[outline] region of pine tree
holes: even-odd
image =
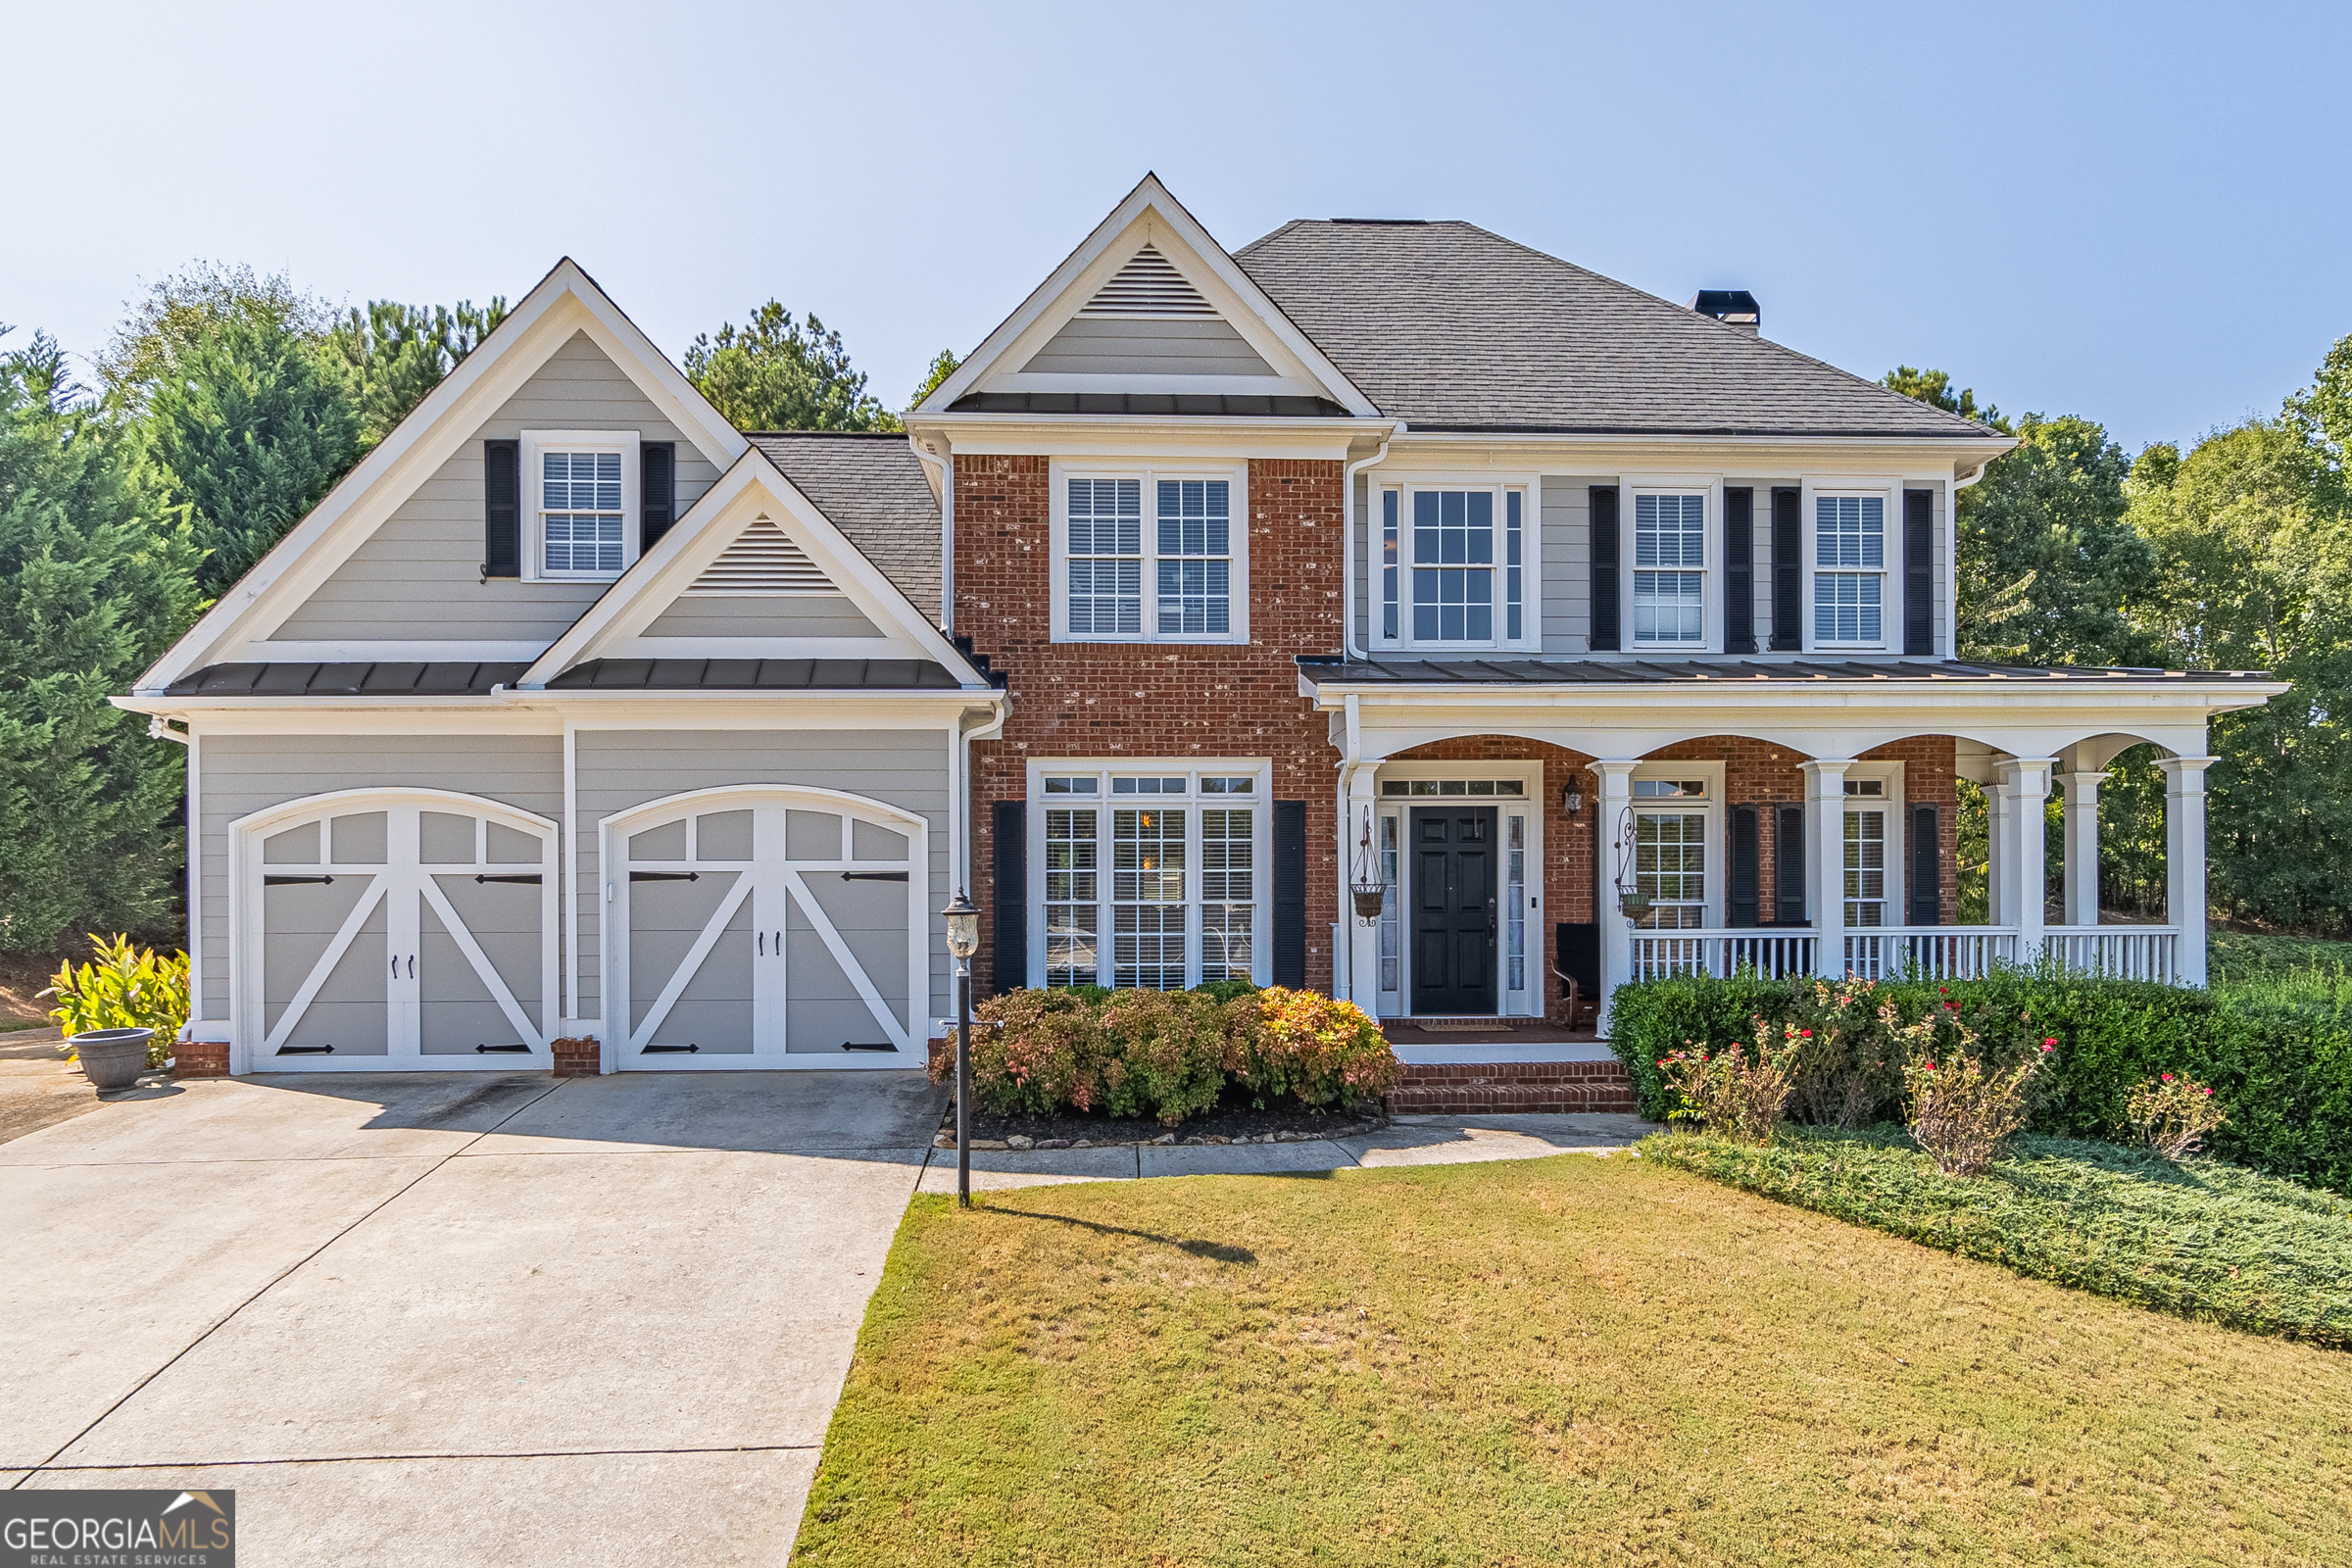
[[[185,856],[179,820],[185,753],[145,735],[146,719],[112,707],[108,695],[122,691],[193,617],[198,608],[192,531],[136,461],[135,443],[118,416],[79,400],[53,340],[39,334],[22,351],[0,355],[0,623],[11,631],[0,643],[0,951],[49,952],[69,929],[165,933]]]

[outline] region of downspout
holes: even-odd
[[[924,442],[910,433],[909,444],[919,461],[939,473],[942,519],[942,589],[938,625],[952,636],[955,628],[954,596],[954,474],[952,450],[936,457],[927,450]]]
[[[1344,520],[1343,557],[1343,652],[1346,659],[1352,661],[1364,657],[1355,640],[1353,550],[1356,527],[1353,504],[1354,479],[1359,473],[1385,460],[1392,442],[1406,426],[1400,419],[1394,424],[1373,455],[1345,468],[1343,489]],[[1368,623],[1370,585],[1367,577],[1364,599]],[[1352,706],[1350,711],[1350,730],[1352,734]]]
[[[999,739],[1009,716],[1009,697],[1001,692],[993,694],[993,711],[991,716],[977,725],[968,723],[970,709],[958,722],[958,731],[952,752],[954,809],[952,813],[956,842],[952,859],[957,888],[968,891],[973,886],[973,861],[971,851],[973,811],[970,750],[973,741]]]

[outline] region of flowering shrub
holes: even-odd
[[[1916,1055],[1903,1069],[1909,1114],[1906,1123],[1912,1137],[1944,1176],[1972,1177],[1984,1174],[2004,1140],[2025,1124],[2029,1108],[2028,1088],[2057,1041],[2045,1037],[2038,1054],[2007,1069],[1987,1067],[1981,1055],[1969,1054],[1977,1039],[1972,1032],[1962,1028],[1957,1048],[1939,1063],[1929,1054]]]
[[[1376,1023],[1353,1004],[1306,992],[1277,988],[1259,992],[1228,983],[1187,992],[1085,988],[1015,991],[979,1004],[971,1052],[975,1102],[995,1113],[1046,1115],[1065,1107],[1119,1116],[1150,1115],[1170,1126],[1212,1108],[1229,1086],[1247,1090],[1258,1108],[1286,1097],[1308,1106],[1373,1102],[1392,1089],[1402,1070]],[[934,1076],[950,1070],[944,1057]]]
[[[111,944],[92,939],[96,959],[77,968],[66,963],[52,978],[51,987],[37,995],[57,997],[59,1004],[49,1012],[69,1038],[102,1029],[146,1027],[156,1031],[148,1047],[150,1067],[161,1067],[171,1056],[172,1045],[187,1019],[189,1007],[189,959],[184,952],[168,956],[151,950],[134,949],[125,935],[118,934]]]
[[[2167,1072],[2132,1089],[2127,1098],[2125,1118],[2135,1142],[2168,1159],[2178,1160],[2195,1152],[2206,1135],[2227,1124],[2228,1119],[2214,1099],[2212,1087]]]
[[[1676,1052],[1657,1062],[1674,1089],[1677,1101],[1673,1119],[1698,1119],[1710,1133],[1760,1145],[1769,1142],[1780,1122],[1809,1044],[1807,1033],[1794,1025],[1783,1025],[1775,1045],[1757,1018],[1757,1040],[1752,1052],[1737,1042],[1713,1054],[1701,1048]]]
[[[1309,1106],[1375,1102],[1395,1087],[1402,1068],[1375,1020],[1353,1004],[1305,991],[1271,988],[1227,1005],[1241,1051],[1235,1076],[1251,1090],[1256,1106],[1263,1109],[1269,1098],[1289,1096]]]

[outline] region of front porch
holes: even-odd
[[[1340,754],[1344,919],[1335,944],[1335,988],[1386,1021],[1462,1013],[1568,1024],[1570,997],[1601,1007],[1623,983],[1678,975],[1759,974],[1970,979],[2006,965],[2054,964],[2071,971],[2200,986],[2205,978],[2204,739],[2210,715],[2262,701],[2272,684],[2241,676],[2131,671],[2013,671],[1941,662],[1826,665],[1790,662],[1699,667],[1636,664],[1301,665],[1302,686],[1328,714]],[[2102,913],[2098,897],[2099,785],[2117,757],[2150,746],[2165,776],[2168,903],[2161,924]]]

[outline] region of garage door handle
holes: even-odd
[[[758,934],[759,952],[760,956],[764,956],[765,950],[765,933],[762,931]]]
[[[408,977],[414,980],[416,972],[416,956],[410,955],[408,961]]]

